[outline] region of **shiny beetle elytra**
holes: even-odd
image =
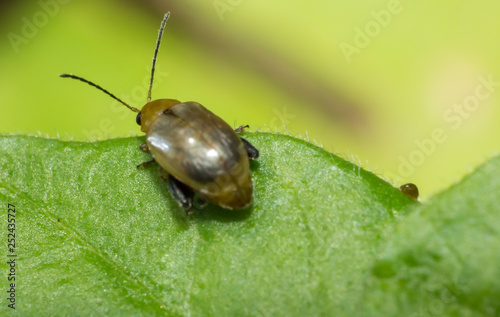
[[[154,53],[147,102],[140,111],[124,102],[103,88],[83,78],[69,74],[63,74],[59,76],[76,79],[86,83],[102,91],[121,103],[131,110],[138,113],[136,121],[141,127],[141,131],[146,133],[146,142],[140,146],[140,150],[152,154],[153,160],[137,165],[137,167],[145,166],[152,162],[156,161],[167,175],[163,174],[163,178],[167,181],[169,190],[172,195],[187,212],[192,211],[194,195],[198,194],[201,198],[228,209],[241,209],[247,207],[252,199],[253,186],[250,172],[249,161],[255,159],[259,156],[259,151],[248,141],[238,136],[235,132],[241,132],[246,126],[234,130],[224,121],[197,102],[182,102],[172,99],[160,99],[151,101],[151,95],[156,59],[164,28],[170,13],[168,12],[162,21]]]

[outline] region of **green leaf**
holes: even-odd
[[[436,196],[427,203],[422,205],[397,226],[394,234],[390,235],[383,257],[373,266],[371,276],[368,280],[364,301],[367,315],[396,316],[500,316],[500,206],[499,202],[500,184],[500,157],[496,157],[450,189]]]
[[[188,216],[169,195],[166,184],[159,178],[157,165],[136,169],[136,165],[151,158],[138,150],[143,137],[110,140],[92,143],[68,142],[21,136],[0,137],[0,195],[7,213],[7,203],[16,205],[16,309],[26,315],[332,315],[339,316],[418,313],[412,308],[431,307],[439,293],[428,291],[431,287],[456,286],[459,292],[445,311],[450,314],[490,314],[499,308],[493,298],[499,298],[498,283],[498,207],[495,202],[498,185],[498,159],[490,163],[458,185],[423,205],[418,204],[378,177],[305,141],[282,135],[255,133],[244,136],[262,152],[260,158],[251,164],[255,190],[253,205],[246,211],[230,211],[211,205]],[[6,259],[7,249],[2,247],[2,258]],[[9,310],[5,301],[0,311]]]
[[[261,152],[261,157],[252,166],[255,191],[253,206],[245,211],[230,211],[211,206],[187,217],[170,196],[165,185],[158,176],[158,166],[138,170],[135,166],[150,157],[138,150],[143,137],[120,139],[91,143],[78,143],[18,136],[1,138],[1,199],[16,206],[18,268],[17,283],[18,309],[28,314],[36,314],[41,311],[58,315],[78,313],[83,315],[154,314],[189,315],[212,314],[216,315],[257,314],[325,313],[353,309],[353,299],[362,291],[365,272],[370,267],[386,228],[415,203],[384,181],[342,159],[304,141],[285,136],[261,133],[245,135]]]

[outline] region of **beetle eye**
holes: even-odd
[[[141,113],[138,113],[137,118],[136,116],[136,121],[138,125],[141,125]]]

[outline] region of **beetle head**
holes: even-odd
[[[152,123],[159,117],[167,110],[176,105],[180,103],[180,101],[173,99],[160,99],[149,102],[143,107],[138,115],[136,120],[139,125],[141,125],[141,131],[145,133],[148,131]]]

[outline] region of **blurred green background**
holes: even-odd
[[[57,77],[62,73],[72,73],[96,82],[136,107],[142,107],[146,100],[147,84],[158,28],[165,11],[171,11],[159,53],[153,99],[166,98],[200,102],[232,125],[249,124],[254,131],[285,131],[315,140],[327,149],[399,184],[412,181],[419,186],[423,199],[447,187],[499,150],[500,52],[500,1],[421,1],[401,0],[285,2],[255,0],[121,1],[40,0],[40,1],[0,1],[0,108],[0,133],[37,134],[64,139],[88,140],[141,134],[134,114],[97,90],[79,82]]]

